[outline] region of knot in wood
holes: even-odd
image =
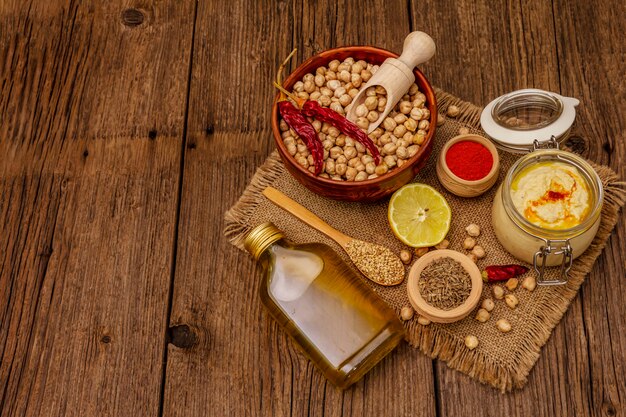
[[[185,349],[192,348],[196,344],[198,339],[197,336],[191,328],[187,325],[178,325],[168,328],[168,334],[170,343],[177,347]]]
[[[128,8],[122,12],[122,21],[124,25],[130,27],[134,27],[138,26],[142,24],[144,20],[144,14],[140,10],[132,8]]]
[[[565,142],[565,146],[569,148],[572,152],[580,155],[584,153],[587,148],[587,144],[584,138],[577,136],[570,136]]]

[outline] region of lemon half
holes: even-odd
[[[427,185],[418,183],[413,183],[404,186],[395,192],[391,197],[388,208],[388,218],[391,229],[398,239],[412,247],[429,247],[439,244],[445,237],[449,231],[451,219],[451,210],[445,198],[433,188]]]

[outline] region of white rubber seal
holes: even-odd
[[[533,141],[537,140],[541,142],[550,140],[553,135],[557,139],[570,129],[574,122],[576,115],[575,107],[579,105],[579,100],[575,98],[565,97],[555,93],[539,89],[522,89],[501,96],[490,102],[483,110],[481,116],[481,127],[489,137],[502,144],[509,147],[528,147],[532,149]],[[561,101],[563,108],[561,115],[555,121],[548,125],[538,129],[522,130],[507,128],[497,123],[492,116],[493,107],[504,97],[516,93],[538,93],[549,94]]]

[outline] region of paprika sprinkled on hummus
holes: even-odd
[[[518,212],[533,224],[547,229],[558,230],[574,227],[582,223],[589,214],[591,207],[591,196],[588,184],[575,167],[561,162],[542,162],[523,169],[514,179],[510,190],[513,203]]]

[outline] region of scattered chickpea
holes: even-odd
[[[477,312],[475,318],[478,321],[482,323],[488,321],[491,315],[490,314],[486,309],[480,308]]]
[[[471,253],[475,255],[478,259],[480,259],[484,258],[486,254],[485,253],[484,249],[479,245],[475,245]]]
[[[459,134],[462,135],[470,134],[468,133],[470,132],[469,129],[467,127],[461,127],[459,130]]]
[[[437,115],[437,119],[436,124],[438,127],[443,125],[444,124],[446,120],[445,116],[441,115]]]
[[[524,279],[522,283],[522,287],[526,289],[531,292],[535,289],[537,284],[536,281],[535,277],[529,276]]]
[[[472,260],[472,262],[477,263],[478,259],[476,255],[472,253],[471,253],[467,255],[470,260]]]
[[[504,296],[504,289],[499,285],[494,285],[492,289],[493,294],[495,298],[499,300],[503,298]]]
[[[514,310],[519,303],[519,302],[518,298],[513,294],[507,294],[505,297],[505,301],[508,307]]]
[[[411,251],[410,253],[408,250],[402,250],[400,253],[400,258],[403,263],[408,265],[411,261],[412,257]]]
[[[494,309],[495,305],[494,301],[492,299],[488,298],[484,299],[481,305],[482,309],[486,310],[486,311],[490,312]]]
[[[468,235],[472,237],[476,237],[480,235],[480,228],[477,224],[473,224],[468,225],[465,229]]]
[[[464,241],[463,244],[463,248],[467,250],[472,250],[476,244],[476,243],[475,239],[471,237],[467,237]]]
[[[476,336],[472,335],[469,335],[465,337],[465,344],[467,348],[471,350],[475,349],[478,345],[478,339]]]
[[[422,247],[420,248],[415,248],[414,252],[416,257],[418,257],[418,258],[428,253],[429,249],[428,247]]]
[[[445,239],[437,245],[434,247],[437,249],[445,249],[449,247],[450,243],[447,239]]]
[[[508,279],[505,285],[509,291],[514,291],[517,287],[519,282],[518,279],[514,278],[509,278],[511,279]]]
[[[426,326],[430,324],[431,322],[430,320],[422,316],[419,316],[417,320],[419,324]]]
[[[508,333],[511,329],[511,325],[509,321],[505,319],[501,319],[496,322],[496,326],[499,331],[503,333]]]
[[[407,321],[412,319],[414,315],[414,311],[412,307],[408,306],[403,306],[405,307],[402,307],[400,315],[401,315],[401,318],[403,321]]]
[[[447,115],[451,117],[456,117],[460,113],[460,109],[455,105],[452,105],[448,107],[447,111]]]

